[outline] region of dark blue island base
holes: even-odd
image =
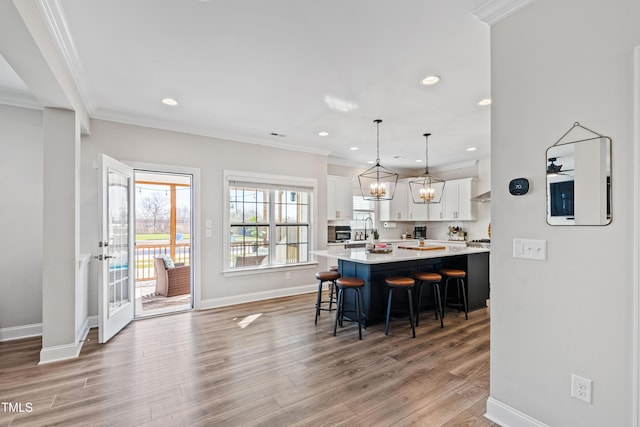
[[[365,280],[365,286],[362,293],[363,299],[363,308],[366,318],[366,325],[385,321],[388,290],[385,284],[385,278],[393,276],[404,276],[413,278],[416,272],[437,272],[443,268],[452,268],[465,270],[467,274],[465,282],[469,311],[477,310],[486,307],[486,301],[489,297],[489,252],[479,253],[383,263],[370,264],[339,259],[338,263],[339,271],[342,277],[357,277]],[[423,288],[422,307],[433,307],[433,291],[432,286],[426,284]],[[393,297],[393,306],[402,309],[407,307],[406,292],[396,292]],[[350,292],[349,298],[345,298],[345,311],[355,311],[355,302]],[[455,282],[451,280],[449,288],[449,296],[457,296]],[[444,297],[444,283],[441,284],[441,292]],[[423,316],[433,315],[432,310],[428,315],[425,310]]]

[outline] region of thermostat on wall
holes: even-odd
[[[523,195],[529,192],[529,183],[528,179],[524,178],[517,178],[510,181],[509,186],[509,190],[510,194],[515,195]]]

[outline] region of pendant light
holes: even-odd
[[[380,165],[379,144],[379,126],[382,121],[381,119],[373,120],[377,127],[377,155],[376,164],[358,176],[360,186],[363,199],[375,201],[389,200],[393,199],[399,175],[396,173]]]
[[[414,204],[433,204],[440,203],[443,192],[444,191],[445,181],[429,173],[428,164],[428,138],[431,134],[427,133],[423,135],[426,140],[425,144],[426,150],[425,159],[426,165],[424,174],[414,178],[409,181],[409,185],[412,198]]]

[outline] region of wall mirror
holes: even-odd
[[[611,202],[611,139],[583,127],[579,123],[575,123],[573,128],[568,131],[563,137],[546,151],[546,216],[548,225],[607,225],[612,221]],[[577,126],[597,135],[597,137],[561,143],[562,139]]]

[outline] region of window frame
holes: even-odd
[[[317,193],[317,179],[313,178],[278,175],[240,171],[225,170],[223,188],[223,250],[222,269],[225,276],[262,273],[275,270],[292,269],[317,265],[317,261],[313,261],[312,252],[315,248],[318,232],[315,219],[317,215],[316,197]],[[275,233],[270,235],[269,242],[270,251],[275,249],[277,245],[275,231],[277,227],[284,224],[276,221],[274,214],[276,201],[273,195],[276,190],[303,191],[309,194],[309,200],[308,227],[308,240],[309,260],[305,262],[289,264],[275,264],[238,267],[230,267],[229,262],[231,253],[229,232],[232,226],[230,208],[230,187],[238,185],[251,184],[260,189],[270,190],[269,207],[270,214],[269,223],[269,229]]]

